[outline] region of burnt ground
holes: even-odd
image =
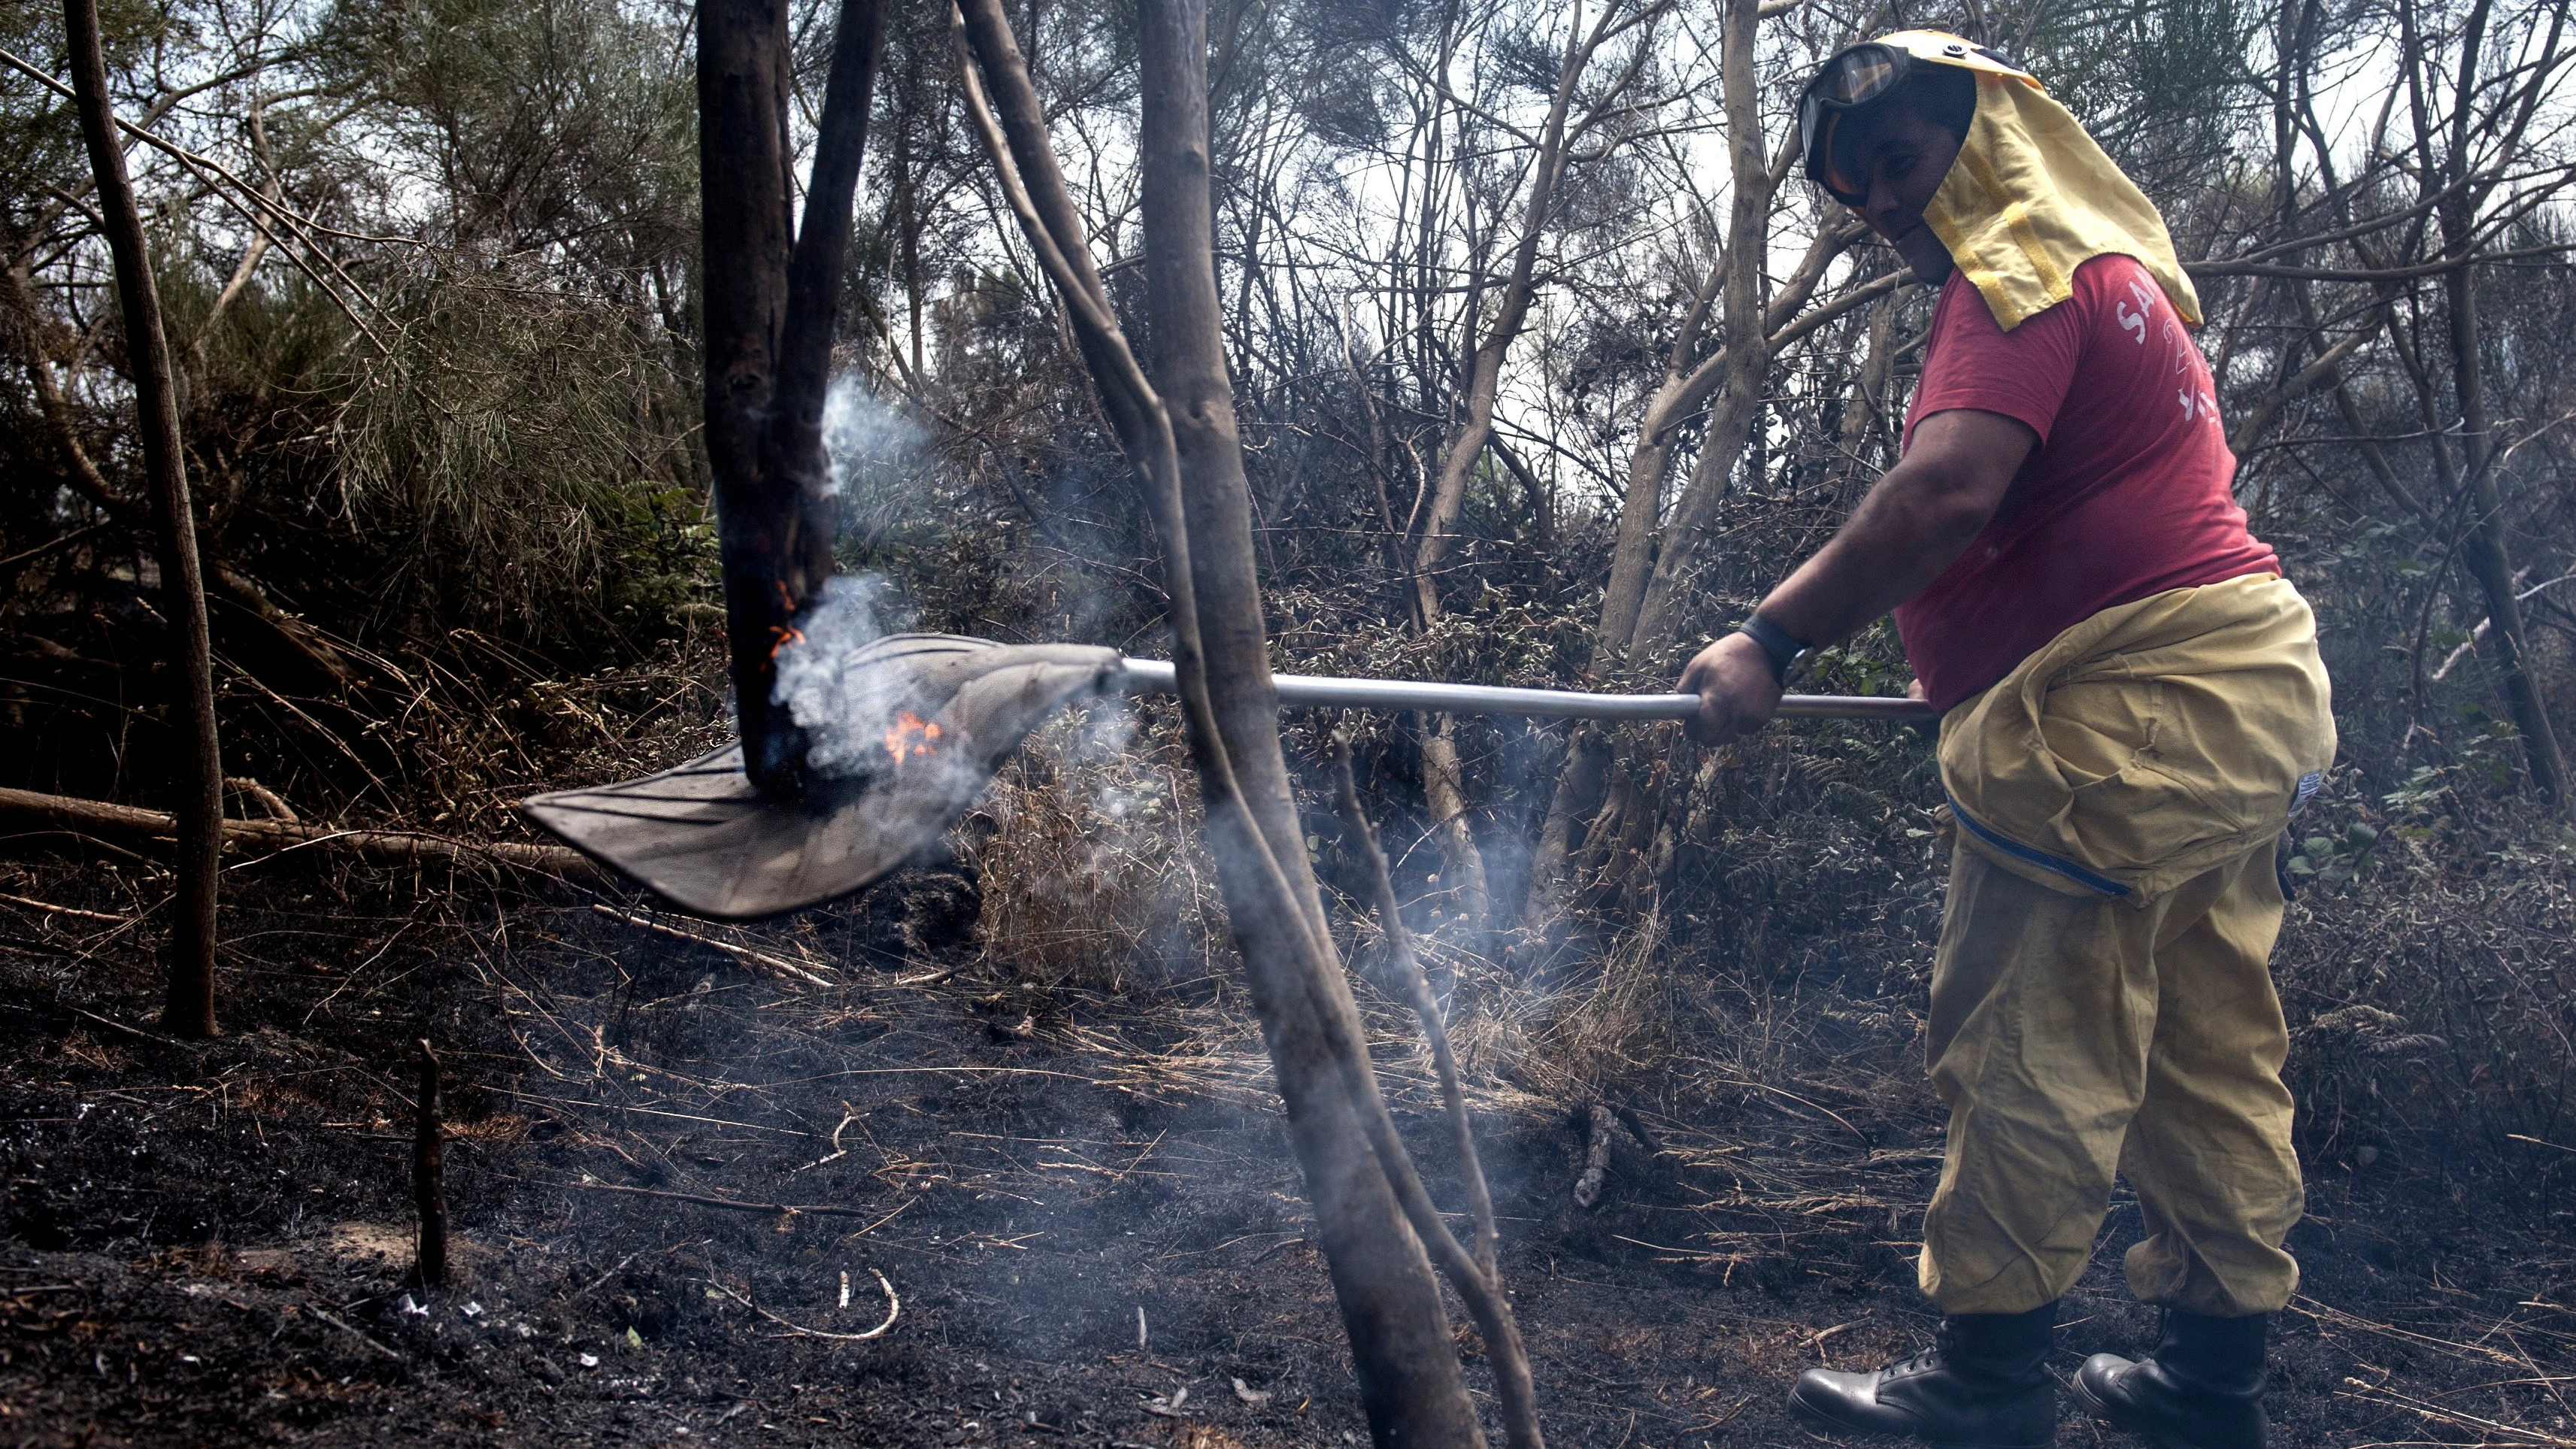
[[[380,1443],[1328,1446],[1366,1434],[1256,1037],[1221,974],[1144,997],[998,986],[958,941],[973,900],[958,882],[918,877],[860,906],[726,938],[764,953],[752,960],[616,919],[571,889],[543,900],[261,864],[231,877],[222,1040],[188,1047],[156,1038],[150,871],[54,862],[0,869],[0,1445]],[[1516,1297],[1555,1444],[1607,1448],[1811,1443],[1780,1408],[1787,1377],[1819,1361],[1859,1367],[1912,1347],[1931,1325],[1903,1254],[1937,1163],[1938,1126],[1926,1096],[1792,1081],[1631,1108],[1658,1150],[1623,1139],[1607,1202],[1588,1214],[1570,1201],[1585,1144],[1570,1104],[1495,1084],[1476,1099]],[[2281,1444],[2575,1444],[2576,1251],[2512,1183],[2478,1183],[2461,1163],[2314,1164],[2312,1213],[2294,1239],[2309,1277],[2273,1356]],[[449,1063],[456,1282],[409,1293],[408,1044],[426,1035]],[[2115,1262],[2137,1219],[2122,1206],[2094,1272],[2066,1307],[2059,1374],[2096,1349],[2134,1347],[2150,1322],[2120,1291]],[[1381,1049],[1401,1118],[1443,1201],[1459,1201],[1417,1057],[1386,1015]],[[2109,1437],[2070,1416],[2061,1445]]]

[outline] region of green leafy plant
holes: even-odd
[[[2336,886],[2367,873],[2374,864],[2382,833],[2371,825],[2355,821],[2338,834],[2309,834],[2299,841],[2299,850],[2287,862],[2285,868],[2292,876]]]

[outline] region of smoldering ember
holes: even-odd
[[[1803,1444],[2576,1447],[2576,790],[2560,733],[2576,710],[2576,29],[2566,0],[1149,1],[603,0],[44,0],[0,20],[0,1444],[1057,1445],[1094,1449],[1706,1449]]]

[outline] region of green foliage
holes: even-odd
[[[593,301],[513,283],[507,275],[465,273],[433,277],[404,295],[393,356],[365,365],[339,418],[333,439],[345,517],[365,531],[389,530],[409,543],[391,567],[434,613],[537,638],[570,636],[570,616],[620,629],[667,619],[684,604],[711,599],[713,542],[685,439],[691,395],[669,369],[651,320]]]
[[[320,54],[336,80],[379,96],[403,143],[431,173],[412,179],[435,186],[437,230],[489,257],[545,248],[554,264],[633,286],[643,271],[683,264],[694,247],[695,97],[669,15],[608,0],[340,0],[326,24]]]
[[[2375,861],[2381,833],[2370,825],[2355,820],[2339,834],[2309,834],[2300,838],[2298,851],[2285,860],[2284,869],[2294,877],[2311,878],[2325,885],[2340,885],[2368,873]]]

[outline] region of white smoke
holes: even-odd
[[[868,515],[904,488],[904,475],[922,452],[928,436],[919,424],[872,393],[854,376],[846,374],[833,382],[827,392],[822,427],[832,489],[843,499],[846,512]]]
[[[884,576],[873,572],[830,578],[822,597],[798,624],[804,639],[779,651],[772,697],[808,732],[808,765],[827,776],[858,773],[877,765],[877,743],[899,703],[889,692],[886,671],[848,668],[851,655],[886,632],[883,617],[891,606],[892,585]]]
[[[803,639],[779,651],[773,696],[808,733],[808,765],[827,776],[864,772],[884,762],[880,742],[899,702],[890,695],[881,672],[846,668],[851,655],[884,635],[910,626],[891,581],[873,571],[829,579],[821,597],[797,623]],[[830,486],[842,500],[844,533],[866,531],[865,515],[902,491],[906,473],[919,457],[928,437],[920,425],[870,391],[855,375],[843,374],[828,387],[822,423]]]

